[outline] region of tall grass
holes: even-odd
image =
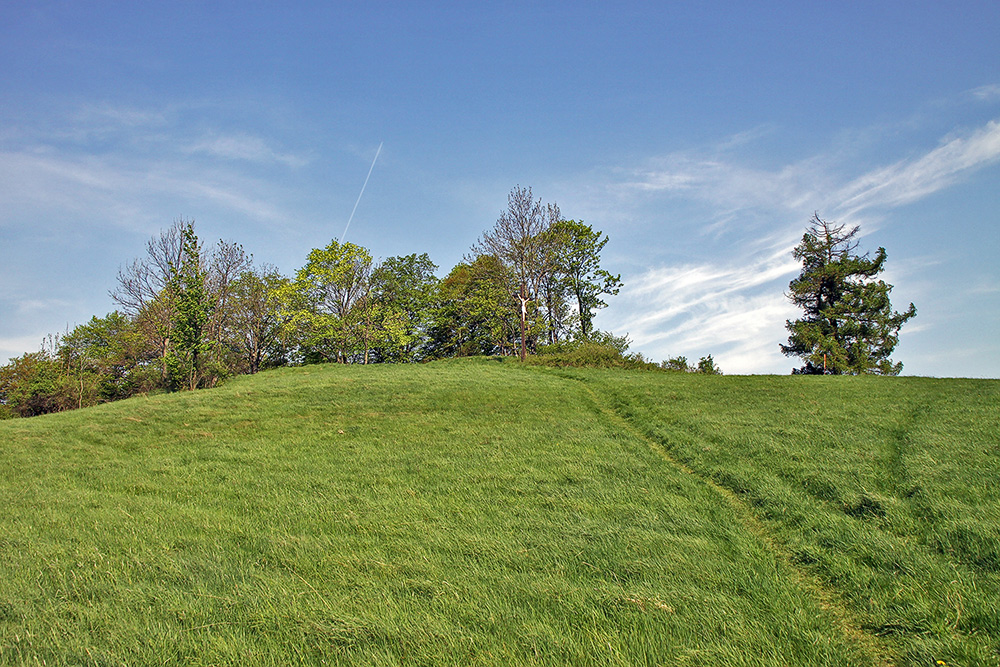
[[[554,370],[472,360],[423,365],[284,369],[238,379],[217,390],[134,399],[80,411],[0,423],[0,661],[11,664],[403,664],[759,665],[924,664],[927,659],[995,665],[996,519],[996,383],[833,382],[768,378],[751,379],[600,370]]]
[[[1000,383],[991,381],[861,377],[709,378],[634,374],[604,374],[594,371],[574,376],[592,386],[628,422],[704,478],[736,493],[776,538],[792,563],[815,576],[842,600],[864,630],[888,648],[898,664],[998,665],[1000,656]]]

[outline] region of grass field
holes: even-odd
[[[0,425],[0,664],[38,664],[729,665],[1000,665],[1000,382],[906,378],[717,377],[645,372],[546,369],[484,360],[459,360],[418,366],[312,366],[238,378],[215,390],[144,398]]]

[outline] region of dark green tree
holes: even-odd
[[[158,351],[154,343],[147,338],[131,318],[115,310],[103,318],[93,317],[89,322],[78,325],[59,340],[58,354],[67,372],[73,379],[78,395],[77,407],[126,398],[140,392],[157,388],[160,378],[156,364]]]
[[[793,372],[799,374],[872,374],[897,375],[903,364],[891,362],[890,356],[898,342],[898,333],[902,325],[917,314],[912,302],[904,313],[893,312],[889,297],[892,286],[876,278],[884,269],[886,251],[880,247],[874,257],[857,254],[859,243],[856,239],[859,227],[849,228],[822,220],[815,214],[801,242],[793,249],[793,256],[803,262],[802,273],[789,284],[788,298],[804,311],[801,319],[785,322],[790,335],[787,343],[780,346],[784,355],[800,357],[806,364]]]
[[[252,267],[243,271],[231,283],[231,295],[228,306],[230,315],[222,325],[222,339],[229,348],[233,350],[240,361],[236,371],[253,374],[264,368],[279,366],[286,362],[287,352],[281,335],[283,322],[281,305],[277,293],[289,283],[288,279],[280,275],[274,267],[265,266],[260,268]]]
[[[518,306],[511,300],[510,286],[512,278],[506,267],[492,255],[481,255],[471,262],[458,264],[440,283],[436,291],[436,304],[433,311],[433,320],[428,331],[427,354],[433,358],[499,354],[513,354],[517,348],[519,324]]]
[[[711,354],[700,358],[695,372],[703,374],[714,375],[722,375],[722,371],[715,363]]]
[[[73,379],[67,374],[64,366],[52,351],[54,345],[50,345],[48,350],[44,345],[40,352],[25,354],[18,358],[11,359],[8,365],[0,367],[0,417],[16,416],[28,417],[71,409],[77,407]]]
[[[169,339],[170,345],[166,357],[169,381],[172,389],[194,389],[203,383],[212,384],[216,378],[214,370],[206,367],[206,357],[212,346],[212,341],[208,336],[208,324],[211,312],[211,305],[205,283],[205,274],[200,255],[201,248],[192,224],[188,223],[181,229],[181,249],[180,262],[171,266],[171,275],[166,287],[174,306]]]

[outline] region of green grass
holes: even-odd
[[[478,359],[419,365],[282,369],[237,379],[216,390],[136,399],[74,412],[0,424],[0,664],[47,664],[751,665],[1000,664],[998,545],[1000,520],[999,383],[898,378],[738,378],[608,370],[553,370]]]
[[[626,421],[704,479],[734,492],[779,542],[786,559],[820,581],[822,586],[838,597],[865,633],[876,638],[898,664],[1000,665],[1000,383],[994,381],[864,378],[685,378],[588,372],[577,376],[605,398]]]

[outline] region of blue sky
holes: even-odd
[[[905,326],[894,358],[912,375],[1000,377],[1000,32],[998,2],[744,3],[292,3],[190,3],[7,2],[0,5],[0,362],[38,348],[42,337],[109,312],[118,268],[143,252],[146,240],[177,218],[194,218],[201,239],[239,241],[256,259],[292,275],[311,250],[341,236],[380,142],[384,145],[347,236],[379,257],[427,252],[444,276],[495,221],[516,184],[610,235],[603,262],[626,283],[595,324],[633,339],[633,349],[655,359],[712,354],[726,373],[788,373],[797,361],[781,356],[785,320],[797,316],[783,294],[798,268],[790,253],[815,210],[825,219],[861,225],[865,250],[884,246],[895,308],[915,302],[919,315]]]

